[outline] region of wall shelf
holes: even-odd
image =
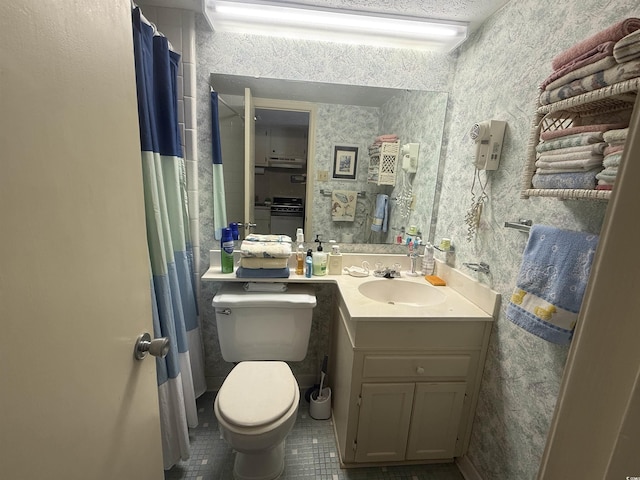
[[[553,197],[561,199],[575,199],[608,200],[612,192],[608,190],[562,189],[537,189],[532,187],[532,179],[536,169],[536,147],[543,132],[569,128],[569,127],[593,123],[595,118],[602,123],[601,119],[633,109],[640,86],[640,78],[636,78],[547,105],[539,105],[532,124],[530,138],[527,148],[527,158],[522,177],[522,187],[521,198],[528,198],[533,196],[544,197]]]

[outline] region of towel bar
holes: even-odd
[[[320,194],[326,196],[331,196],[333,192],[332,190],[320,189]],[[362,198],[366,196],[366,192],[364,191],[360,192],[357,192],[357,194],[358,198]]]
[[[532,220],[526,220],[522,219],[517,222],[505,222],[504,227],[508,228],[512,228],[526,233],[529,233],[532,224],[533,224]]]

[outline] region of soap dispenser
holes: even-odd
[[[329,254],[328,265],[328,275],[338,275],[342,274],[343,264],[343,260],[339,245],[335,244],[335,240],[331,240],[330,243],[332,243],[331,248],[331,253]]]
[[[313,253],[312,259],[313,265],[313,276],[325,276],[327,273],[327,254],[323,250],[322,243],[317,236],[315,240],[318,244],[317,251]]]

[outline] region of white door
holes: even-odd
[[[134,341],[141,332],[152,332],[148,258],[146,245],[129,0],[96,0],[83,5],[74,0],[58,0],[53,4],[36,0],[0,3],[0,225],[0,462],[3,479],[120,479],[157,480],[163,477],[155,365],[153,357],[137,362],[133,356]]]
[[[250,89],[245,87],[244,114],[245,118],[244,127],[244,137],[245,173],[244,177],[245,181],[245,200],[244,211],[245,235],[251,233],[252,229],[248,226],[255,223],[255,201],[254,197],[255,191],[255,177],[254,173],[255,169],[255,107]]]
[[[363,384],[361,392],[361,402],[356,441],[357,443],[355,458],[356,462],[404,461],[410,423],[414,388],[414,383],[393,383],[391,384]]]

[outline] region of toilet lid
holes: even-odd
[[[289,367],[285,362],[277,361],[246,361],[238,363],[224,381],[218,395],[218,405],[220,414],[229,422],[239,426],[254,427],[270,423],[280,418],[290,409],[295,398],[295,389],[299,387]]]

